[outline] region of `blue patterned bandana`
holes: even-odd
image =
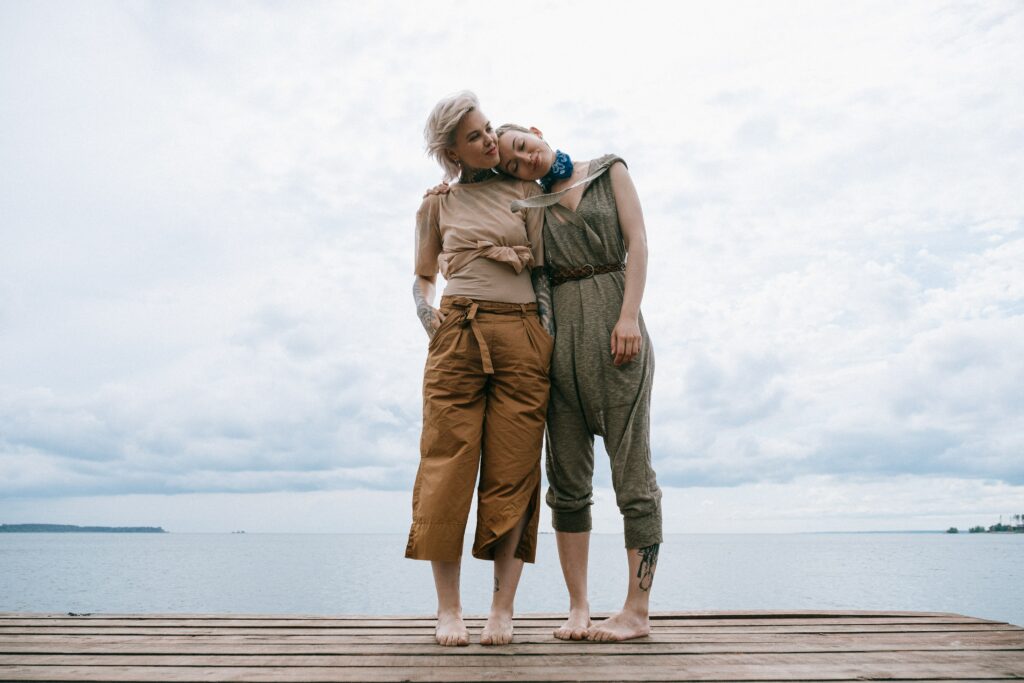
[[[573,170],[573,164],[569,155],[556,149],[554,162],[547,174],[540,179],[540,183],[545,193],[549,192],[554,182],[559,179],[563,179],[571,177]]]

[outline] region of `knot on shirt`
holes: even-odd
[[[529,246],[522,245],[510,246],[496,245],[490,241],[481,240],[476,242],[474,246],[469,246],[457,251],[444,252],[438,256],[438,266],[443,277],[447,279],[474,259],[483,257],[499,262],[507,264],[513,268],[518,275],[523,269],[532,267],[534,260],[533,253]]]

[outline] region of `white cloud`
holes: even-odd
[[[170,492],[406,488],[416,464],[423,341],[410,301],[411,219],[421,192],[439,175],[422,153],[420,130],[429,106],[448,91],[474,87],[493,120],[537,124],[555,144],[580,157],[615,151],[626,157],[643,199],[652,254],[644,311],[657,351],[653,446],[662,481],[675,486],[782,486],[820,476],[822,490],[843,486],[842,477],[960,477],[966,490],[985,478],[1019,484],[1024,340],[1024,171],[1019,165],[1024,13],[1014,2],[938,7],[931,4],[676,5],[626,12],[617,4],[524,4],[522,13],[479,12],[462,3],[269,6],[32,3],[0,7],[0,312],[0,492],[8,497]]]

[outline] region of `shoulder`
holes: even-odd
[[[521,180],[501,173],[500,177],[486,182],[486,186],[481,186],[474,191],[490,191],[505,196],[510,196],[516,199],[522,199],[534,196],[543,193],[540,187],[536,182]],[[455,184],[453,188],[458,187]]]
[[[534,195],[533,188],[540,189],[535,182],[522,180],[500,173],[498,178],[488,183],[495,191],[513,194],[520,198]]]
[[[619,187],[631,182],[628,169],[625,161],[617,155],[613,154],[606,154],[592,162],[592,173],[603,169],[607,169],[606,177],[613,187]]]
[[[442,195],[430,195],[425,196],[416,214],[418,219],[435,220],[438,215],[439,209],[442,199]]]
[[[619,172],[623,172],[628,168],[625,160],[615,154],[606,154],[590,162],[593,164],[591,173],[603,168],[608,168],[610,172],[617,168]]]
[[[517,186],[517,192],[521,198],[527,198],[543,194],[542,188],[534,181],[528,181],[515,179]]]
[[[624,161],[620,159],[616,159],[611,164],[608,171],[608,174],[611,178],[613,182],[629,179],[629,173],[626,165]]]

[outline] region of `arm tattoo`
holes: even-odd
[[[538,310],[538,314],[541,323],[548,332],[553,336],[554,334],[554,327],[552,297],[552,290],[544,268],[539,267],[533,269],[531,273],[531,277],[536,296]]]
[[[433,326],[434,314],[434,309],[427,303],[419,286],[419,281],[416,277],[413,284],[413,297],[416,304],[416,313],[429,337],[432,337],[434,332]]]
[[[654,544],[637,550],[641,557],[641,561],[637,575],[640,590],[647,592],[652,585],[659,552],[660,544]]]

